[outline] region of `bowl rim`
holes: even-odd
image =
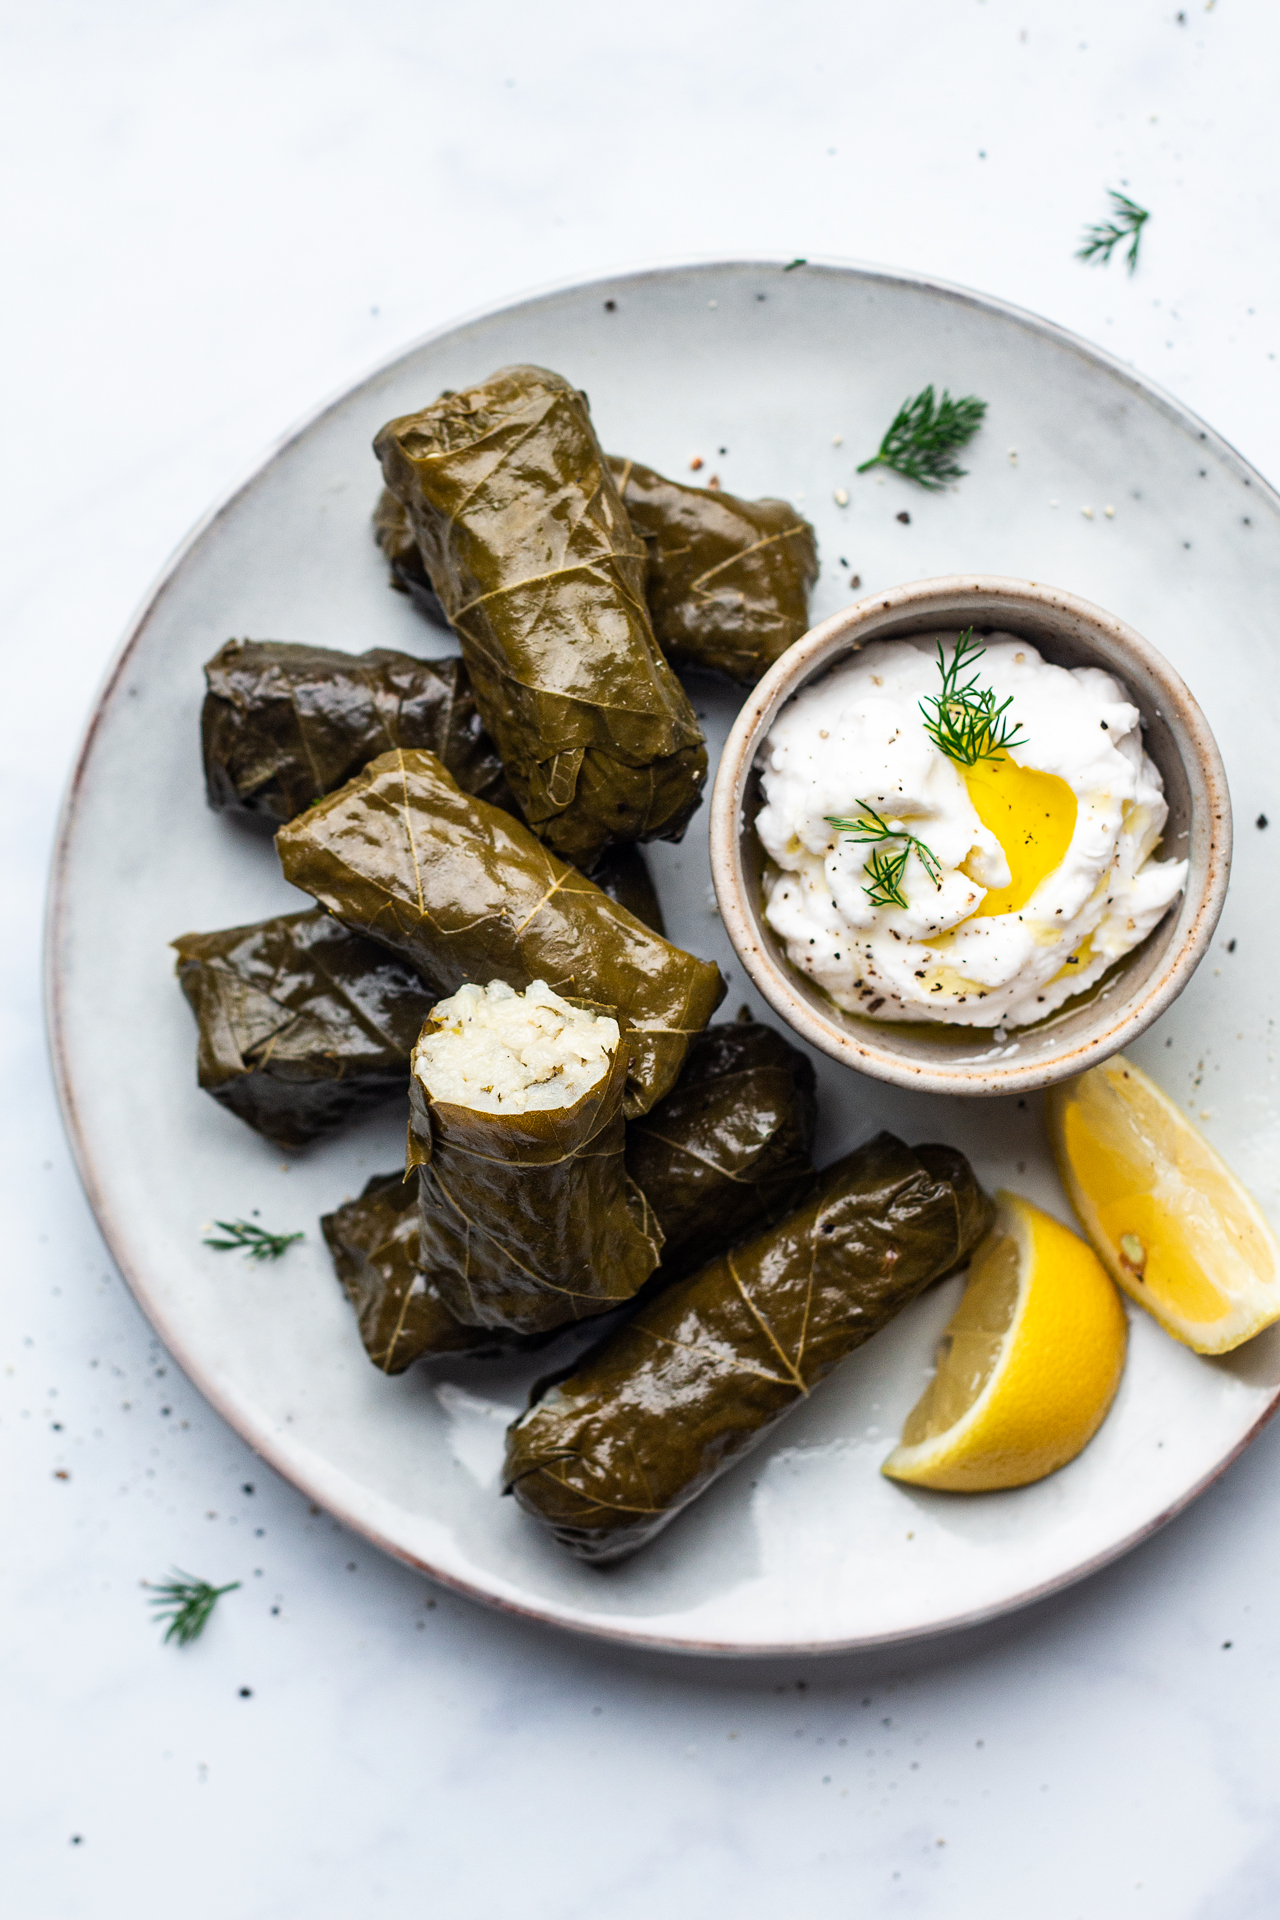
[[[776,661],[745,699],[724,746],[712,793],[709,824],[712,877],[719,912],[735,952],[768,1005],[808,1043],[852,1069],[900,1087],[950,1095],[999,1096],[1038,1090],[1109,1059],[1143,1033],[1185,988],[1208,948],[1224,904],[1231,863],[1232,823],[1228,784],[1220,752],[1198,702],[1168,661],[1127,623],[1082,597],[1040,582],[993,574],[951,574],[867,593],[813,628]],[[864,1020],[856,1032],[822,1013],[800,990],[789,966],[772,951],[749,900],[742,858],[744,792],[758,749],[779,711],[800,687],[906,613],[937,614],[940,622],[983,599],[1013,600],[1045,618],[1059,613],[1099,632],[1161,689],[1162,710],[1171,721],[1192,798],[1192,819],[1202,816],[1207,830],[1202,871],[1191,857],[1181,911],[1192,908],[1183,935],[1133,997],[1093,1003],[1105,1011],[1101,1030],[1077,1038],[1058,1053],[1032,1061],[928,1062],[906,1059],[876,1039],[875,1022]]]

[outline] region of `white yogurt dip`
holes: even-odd
[[[1185,884],[1187,862],[1153,859],[1167,815],[1160,774],[1142,746],[1139,713],[1119,681],[1097,668],[1057,668],[1025,641],[994,633],[971,671],[1020,731],[1008,750],[966,768],[941,750],[925,727],[942,687],[937,645],[950,664],[957,636],[954,632],[873,644],[794,698],[779,714],[761,750],[763,805],[755,825],[771,863],[766,879],[766,916],[793,964],[844,1009],[884,1021],[926,1021],[980,1027],[1020,1027],[1052,1014],[1140,943],[1172,905]],[[828,824],[831,817],[862,823],[858,832],[881,832],[876,844]]]

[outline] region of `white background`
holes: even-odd
[[[0,141],[4,150],[3,783],[4,1280],[0,1358],[4,1905],[21,1920],[182,1914],[184,1920],[320,1920],[385,1912],[467,1920],[827,1915],[1268,1920],[1280,1906],[1274,1689],[1280,1658],[1279,1427],[1156,1541],[1067,1596],[982,1633],[873,1661],[723,1667],[623,1654],[482,1611],[366,1550],[254,1461],[167,1361],[110,1266],[72,1171],[48,1081],[39,992],[40,916],[56,808],[78,733],[121,628],[183,532],[297,415],[417,334],[471,308],[550,280],[690,254],[826,254],[926,270],[1036,309],[1126,358],[1198,410],[1273,479],[1280,477],[1275,101],[1280,15],[1263,0],[1156,5],[1143,0],[803,0],[631,5],[432,0],[5,0],[0,7]],[[140,1584],[176,1564],[242,1584],[194,1648],[161,1647]],[[1136,276],[1074,261],[1079,232],[1121,183],[1153,211]]]

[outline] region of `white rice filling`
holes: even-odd
[[[572,1007],[543,981],[536,981],[521,995],[501,981],[482,987],[468,983],[433,1008],[429,1020],[436,1030],[424,1032],[415,1050],[414,1069],[431,1098],[483,1112],[517,1113],[573,1106],[606,1075],[621,1034],[616,1020]]]

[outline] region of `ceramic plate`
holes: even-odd
[[[1280,1225],[1280,1131],[1274,1087],[1274,848],[1257,815],[1274,813],[1279,681],[1270,651],[1280,588],[1280,499],[1230,448],[1173,401],[1077,339],[999,303],[919,278],[835,265],[725,262],[652,270],[542,294],[439,332],[354,388],[296,432],[189,540],[128,637],[94,713],[69,793],[53,880],[49,958],[51,1031],[64,1111],[85,1184],[113,1254],[168,1349],[237,1432],[300,1489],[394,1555],[484,1601],[604,1637],[671,1648],[747,1653],[848,1648],[926,1634],[1000,1613],[1067,1584],[1137,1543],[1204,1488],[1260,1429],[1280,1391],[1280,1328],[1222,1361],[1196,1358],[1135,1311],[1125,1380],[1103,1430],[1078,1461],[1038,1486],[967,1498],[902,1490],[877,1472],[925,1378],[960,1283],[951,1281],[903,1314],[636,1559],[604,1572],[572,1562],[497,1487],[504,1428],[547,1363],[457,1363],[387,1380],[366,1361],[315,1222],[403,1154],[403,1113],[395,1105],[309,1155],[287,1162],[195,1087],[193,1020],[173,978],[170,938],[299,908],[267,840],[205,809],[198,752],[201,665],[231,634],[435,655],[452,649],[388,584],[368,526],[379,479],[369,442],[381,422],[516,360],[551,365],[587,390],[603,444],[677,475],[697,456],[735,492],[791,498],[817,525],[823,561],[815,621],[859,594],[916,578],[974,572],[1023,576],[1067,588],[1122,616],[1166,654],[1200,700],[1227,762],[1238,821],[1234,880],[1212,951],[1184,996],[1135,1049],[1135,1058],[1193,1115]],[[900,1092],[818,1057],[823,1162],[882,1127],[963,1147],[988,1185],[1009,1184],[1069,1220],[1047,1152],[1037,1099],[969,1102]],[[960,486],[931,496],[895,476],[855,475],[903,399],[930,381],[991,403]],[[731,976],[725,1014],[757,1002],[728,946],[711,897],[704,806],[683,843],[650,850],[671,936]],[[268,1270],[200,1244],[208,1222],[257,1210],[272,1229],[305,1228],[306,1240]],[[714,760],[737,706],[731,689],[693,684]]]

